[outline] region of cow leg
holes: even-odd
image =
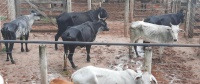
[[[134,57],[132,56],[136,57],[137,57],[136,52],[138,51],[135,50],[135,46],[134,49],[131,45],[129,48],[129,57],[132,58]],[[136,41],[137,38],[138,40],[138,36],[137,36],[133,33],[132,32],[134,31],[131,31],[130,37],[130,41],[132,41],[129,43],[135,43]],[[133,54],[134,55],[132,55],[132,54]]]
[[[89,46],[86,46],[87,56],[87,60],[86,58],[87,62],[90,62],[90,53],[91,45],[87,45]]]
[[[13,61],[12,52],[13,49],[14,43],[10,43],[9,49],[9,53],[10,59],[12,64],[16,64],[15,63],[14,59]],[[16,36],[15,33],[10,33],[10,37],[12,37],[9,39],[13,40],[16,40]]]
[[[137,46],[134,46],[135,52],[137,57],[139,57],[138,50],[137,51]],[[139,39],[134,42],[134,43],[138,43]]]
[[[21,43],[21,52],[24,52],[23,43]],[[21,35],[20,40],[23,40],[23,36],[22,37]]]
[[[13,49],[14,43],[10,43],[9,50],[10,50],[9,53],[10,59],[12,64],[15,64],[15,60],[14,62],[12,55],[12,51]]]
[[[57,34],[55,36],[55,41],[58,41],[59,37],[61,36],[64,31],[62,31],[58,29]],[[55,43],[55,50],[58,50],[57,43]]]
[[[25,36],[25,40],[27,41],[29,36],[29,31]],[[26,52],[29,52],[28,45],[27,44],[29,43],[25,43],[26,48]]]
[[[159,58],[161,59],[159,59],[161,63],[163,63],[162,56],[164,48],[163,46],[160,46],[159,51]]]
[[[6,61],[9,61],[9,52],[8,43],[5,43],[6,50],[7,56]]]
[[[63,71],[66,71],[67,69],[67,61],[66,57],[68,53],[68,47],[65,43],[64,45],[64,67]]]
[[[69,53],[68,58],[71,64],[72,68],[76,69],[77,67],[77,65],[76,67],[73,61],[73,55],[75,50],[75,46],[70,46],[69,49],[70,52]]]

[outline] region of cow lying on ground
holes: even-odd
[[[98,20],[100,21],[93,21],[95,22],[88,21],[80,25],[75,26],[71,27],[65,31],[62,35],[62,37],[61,35],[63,41],[76,41],[89,42],[93,42],[95,40],[97,32],[99,31],[99,29],[103,31],[107,31],[110,29],[107,27],[107,23],[103,20]],[[69,53],[68,58],[70,62],[72,67],[75,69],[76,67],[73,61],[73,55],[76,47],[78,46],[82,47],[86,47],[87,55],[87,60],[89,63],[90,59],[90,51],[91,45],[70,45],[64,44],[64,51],[67,57],[68,51],[69,49]],[[65,64],[64,66],[64,70],[66,70],[66,63],[63,64]],[[65,61],[66,59],[64,55],[64,57],[64,62],[67,62]]]
[[[151,81],[157,84],[157,81],[154,76],[148,73],[138,73],[133,70],[129,69],[128,69],[121,71],[116,71],[104,68],[102,68],[91,66],[87,66],[85,67],[84,67],[80,69],[73,73],[71,77],[73,82],[75,83],[73,84],[151,84]]]
[[[56,79],[51,80],[50,84],[74,84],[74,83],[69,81],[58,78],[54,78]]]
[[[32,11],[31,14],[28,15],[24,15],[19,17],[12,21],[8,23],[4,23],[3,26],[3,28],[1,30],[2,35],[5,41],[6,40],[17,40],[15,39],[20,38],[20,40],[23,40],[24,37],[26,41],[27,40],[28,40],[30,29],[31,31],[32,24],[33,24],[35,20],[39,20],[40,19],[39,15],[40,16],[39,12],[38,14],[37,11]],[[6,61],[9,61],[9,56],[13,65],[15,63],[12,57],[12,51],[14,44],[15,43],[5,43],[6,50],[7,54],[7,57]],[[21,43],[21,52],[24,52],[23,43]],[[26,52],[30,51],[28,49],[27,43],[25,43],[26,47]]]
[[[130,31],[130,37],[131,43],[135,43],[141,38],[145,41],[157,43],[172,43],[178,41],[178,35],[179,31],[182,31],[182,29],[179,29],[179,25],[172,25],[171,23],[171,27],[162,25],[158,25],[154,24],[141,21],[136,21],[131,24]],[[136,46],[134,46],[134,49],[130,48],[130,52],[134,52],[134,56],[138,56],[138,54],[136,50]],[[161,53],[163,53],[163,48],[162,46],[160,50],[159,48],[160,54],[160,59],[161,57]]]
[[[99,8],[95,10],[91,10],[84,12],[75,12],[69,13],[65,12],[61,14],[57,17],[56,18],[57,23],[58,27],[57,34],[55,36],[55,41],[58,41],[59,38],[66,29],[70,26],[80,25],[81,24],[88,21],[97,21],[101,19],[107,20],[105,19],[108,18],[108,14],[107,14],[106,10],[100,7]],[[57,49],[57,44],[55,44],[55,48],[57,51],[58,47]]]

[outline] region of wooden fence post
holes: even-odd
[[[88,6],[88,10],[91,10],[91,0],[87,0]]]
[[[73,12],[72,11],[71,8],[72,10],[71,5],[71,0],[67,0],[67,10],[68,14],[69,12]]]
[[[186,23],[186,30],[185,28],[186,32],[185,35],[188,40],[188,37],[192,37],[189,32],[190,28],[190,15],[191,9],[190,11],[191,5],[191,0],[188,0],[187,12]]]
[[[15,6],[16,8],[15,4],[15,0],[8,0],[7,7],[8,5],[8,12],[10,20],[14,20],[16,17],[16,13]]]
[[[124,36],[127,37],[128,35],[128,30],[129,16],[129,1],[131,0],[125,0],[125,9],[124,16],[125,14],[124,19],[125,19],[124,22]]]
[[[200,56],[200,47],[197,47],[197,56]],[[199,39],[199,45],[200,43],[200,37]]]
[[[130,0],[130,13],[131,23],[133,21],[133,17],[134,5],[134,0]]]
[[[146,47],[145,50],[144,63],[144,70],[149,72],[150,73],[151,73],[152,65],[151,67],[152,63],[152,48],[150,47]]]
[[[0,52],[2,49],[2,43],[0,43]],[[0,21],[0,30],[2,26],[1,20]],[[0,32],[0,40],[2,40],[1,36],[2,34]],[[0,14],[1,14],[1,13],[0,12]]]
[[[48,84],[48,80],[47,71],[47,64],[46,51],[46,45],[42,45],[44,44],[40,45],[39,46],[39,62],[40,60],[39,64],[40,62],[40,66],[41,80],[41,84]]]

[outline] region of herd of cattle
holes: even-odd
[[[100,7],[95,10],[91,10],[84,12],[77,12],[67,13],[65,12],[56,17],[58,28],[57,34],[55,36],[55,41],[58,41],[60,35],[63,41],[74,41],[93,42],[95,39],[98,31],[110,31],[107,25],[106,20],[109,16],[106,10]],[[172,14],[167,14],[156,16],[151,16],[146,18],[142,21],[136,21],[131,24],[130,29],[130,35],[131,43],[136,43],[139,39],[143,39],[145,44],[145,42],[166,43],[172,43],[178,41],[178,35],[179,31],[183,31],[179,28],[179,24],[184,21],[184,13],[181,9],[180,12]],[[154,76],[150,74],[138,73],[142,71],[136,71],[129,69],[125,70],[117,71],[91,66],[87,66],[78,70],[72,74],[72,79],[74,82],[74,84],[149,84],[151,80],[158,84]],[[31,11],[31,14],[27,15],[23,15],[8,23],[4,23],[1,32],[4,40],[16,40],[17,38],[28,40],[29,34],[31,27],[35,20],[39,20],[41,15],[38,11]],[[72,68],[76,69],[77,67],[73,61],[73,54],[77,46],[86,47],[87,55],[87,61],[90,62],[90,51],[91,45],[74,45],[64,44],[64,53],[65,51],[64,59],[64,63],[68,57],[71,64]],[[12,50],[15,43],[5,43],[7,55],[6,61],[10,60],[13,65],[15,62],[12,56]],[[138,56],[136,45],[133,49],[131,46],[129,54],[134,52],[134,56]],[[21,52],[24,52],[23,43],[21,43]],[[29,50],[26,42],[26,52],[30,51]],[[58,50],[57,44],[55,44],[55,50]],[[64,69],[66,71],[66,64],[65,62]],[[160,50],[162,54],[162,49],[160,49]],[[115,79],[112,78],[115,77]],[[142,80],[137,80],[140,79]]]

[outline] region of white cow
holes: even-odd
[[[116,71],[108,69],[102,68],[91,66],[86,66],[88,67],[84,67],[80,69],[73,73],[71,77],[73,82],[75,83],[73,84],[151,84],[150,81],[154,81],[157,84],[157,81],[153,75],[149,76],[148,78],[146,77],[148,74],[144,76],[143,75],[143,74],[135,72],[134,70],[128,69],[127,69],[123,71]]]
[[[148,42],[161,43],[172,43],[178,41],[178,35],[179,31],[184,31],[181,29],[179,29],[179,25],[172,25],[171,23],[171,27],[162,25],[158,25],[150,23],[149,23],[142,21],[135,21],[137,22],[132,22],[131,26],[130,27],[130,37],[131,43],[135,43],[138,41],[136,40],[143,39],[143,40]],[[136,51],[136,46],[134,50],[134,48],[130,48],[130,51],[133,52],[134,52],[134,56],[138,56],[137,52]],[[163,47],[162,47],[158,50],[160,50],[160,59],[161,57],[161,53],[163,53]]]
[[[4,84],[4,81],[2,76],[0,74],[0,84]]]

